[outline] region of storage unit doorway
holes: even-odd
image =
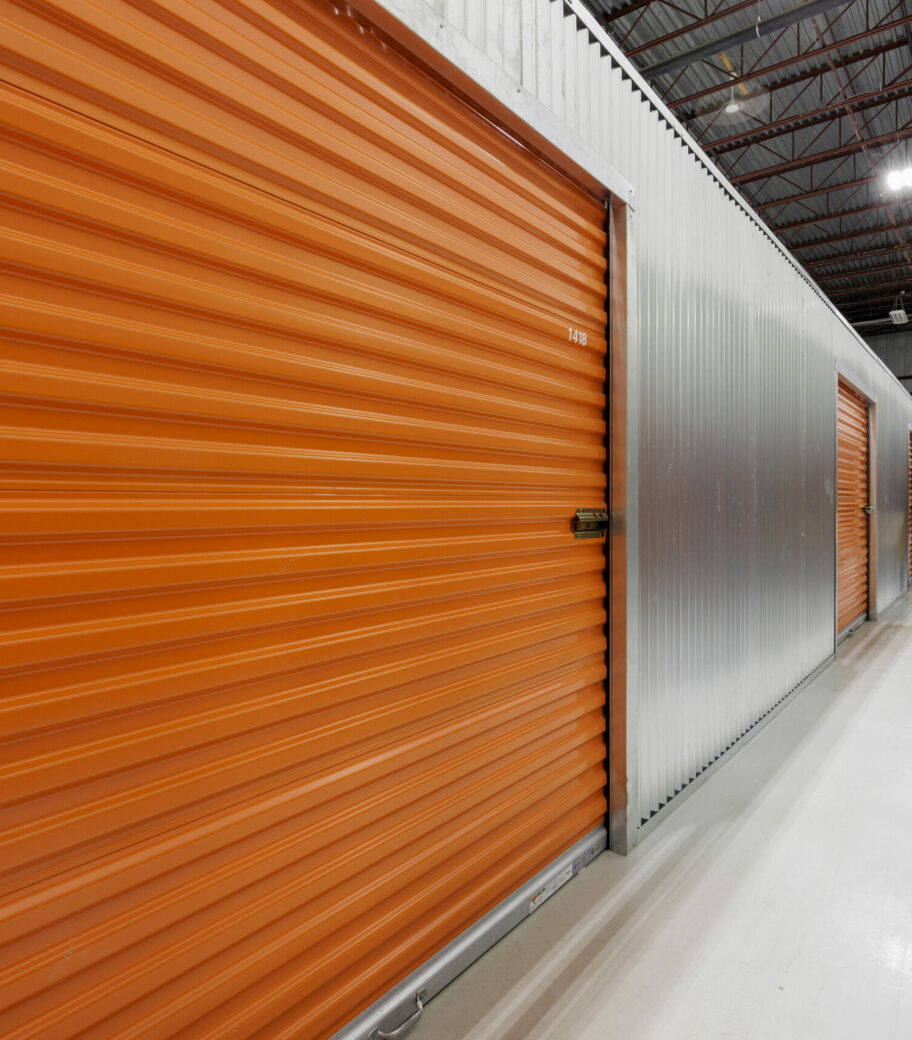
[[[871,604],[871,524],[874,513],[870,461],[871,419],[869,402],[841,377],[838,382],[837,439],[837,640],[842,638],[869,617]]]

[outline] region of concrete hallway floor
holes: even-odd
[[[625,858],[605,853],[431,1002],[409,1040],[843,1040],[910,1040],[912,1036],[912,598],[904,597],[876,622],[865,625],[841,645],[837,660]]]

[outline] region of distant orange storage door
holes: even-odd
[[[837,584],[838,594],[837,631],[841,633],[863,618],[868,610],[869,522],[866,510],[869,504],[869,457],[868,404],[841,381],[838,386],[838,449]]]
[[[2,465],[2,751],[0,761],[0,1035],[6,1040],[325,1038],[604,819],[604,545],[569,534],[575,507],[604,505],[605,243],[603,207],[387,48],[343,11],[322,3],[44,0],[3,6],[0,198],[4,419]]]

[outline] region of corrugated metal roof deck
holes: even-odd
[[[881,172],[912,161],[912,140],[892,140],[897,129],[912,125],[912,36],[901,26],[860,39],[878,24],[891,24],[912,14],[912,9],[888,0],[855,1],[816,15],[816,26],[827,43],[850,42],[829,53],[848,96],[862,96],[855,115],[871,145],[771,175],[751,176],[786,162],[858,143],[852,121],[842,106],[775,136],[716,149],[712,143],[841,102],[840,85],[821,50],[814,24],[806,17],[785,30],[728,48],[727,58],[740,69],[772,69],[736,87],[729,86],[721,54],[693,62],[654,78],[655,86],[682,121],[719,164],[837,304],[856,303],[862,294],[875,301],[871,306],[884,310],[879,297],[897,290],[896,282],[912,276],[912,262],[890,221],[912,224],[912,198],[888,195],[882,176],[873,177],[869,155]],[[796,0],[765,0],[752,4],[737,0],[728,5],[734,13],[715,12],[712,21],[655,46],[646,45],[690,24],[686,12],[705,22],[705,8],[695,0],[669,6],[652,0],[644,6],[609,21],[609,30],[642,69],[670,59],[796,7]],[[886,103],[878,103],[878,93],[896,83],[909,85]],[[737,114],[722,111],[731,89],[743,105]],[[628,5],[590,0],[592,9],[605,13]],[[844,183],[850,186],[804,198],[805,193]],[[870,58],[845,65],[843,59],[869,51]],[[909,229],[900,228],[905,243]]]

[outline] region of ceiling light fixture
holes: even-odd
[[[898,325],[903,324],[907,324],[909,320],[905,307],[904,300],[905,292],[903,291],[897,297],[889,313],[889,317],[892,323]]]
[[[907,168],[890,172],[887,176],[887,186],[892,190],[896,191],[906,187],[912,187],[912,166]]]
[[[853,327],[857,328],[891,323],[895,325],[904,325],[909,323],[909,315],[905,308],[905,303],[904,298],[906,294],[906,290],[902,290],[896,298],[886,318],[868,320],[853,322]]]
[[[734,86],[731,89],[731,94],[729,102],[725,106],[724,111],[728,114],[734,114],[741,110],[741,106],[740,102],[736,101],[734,97]]]

